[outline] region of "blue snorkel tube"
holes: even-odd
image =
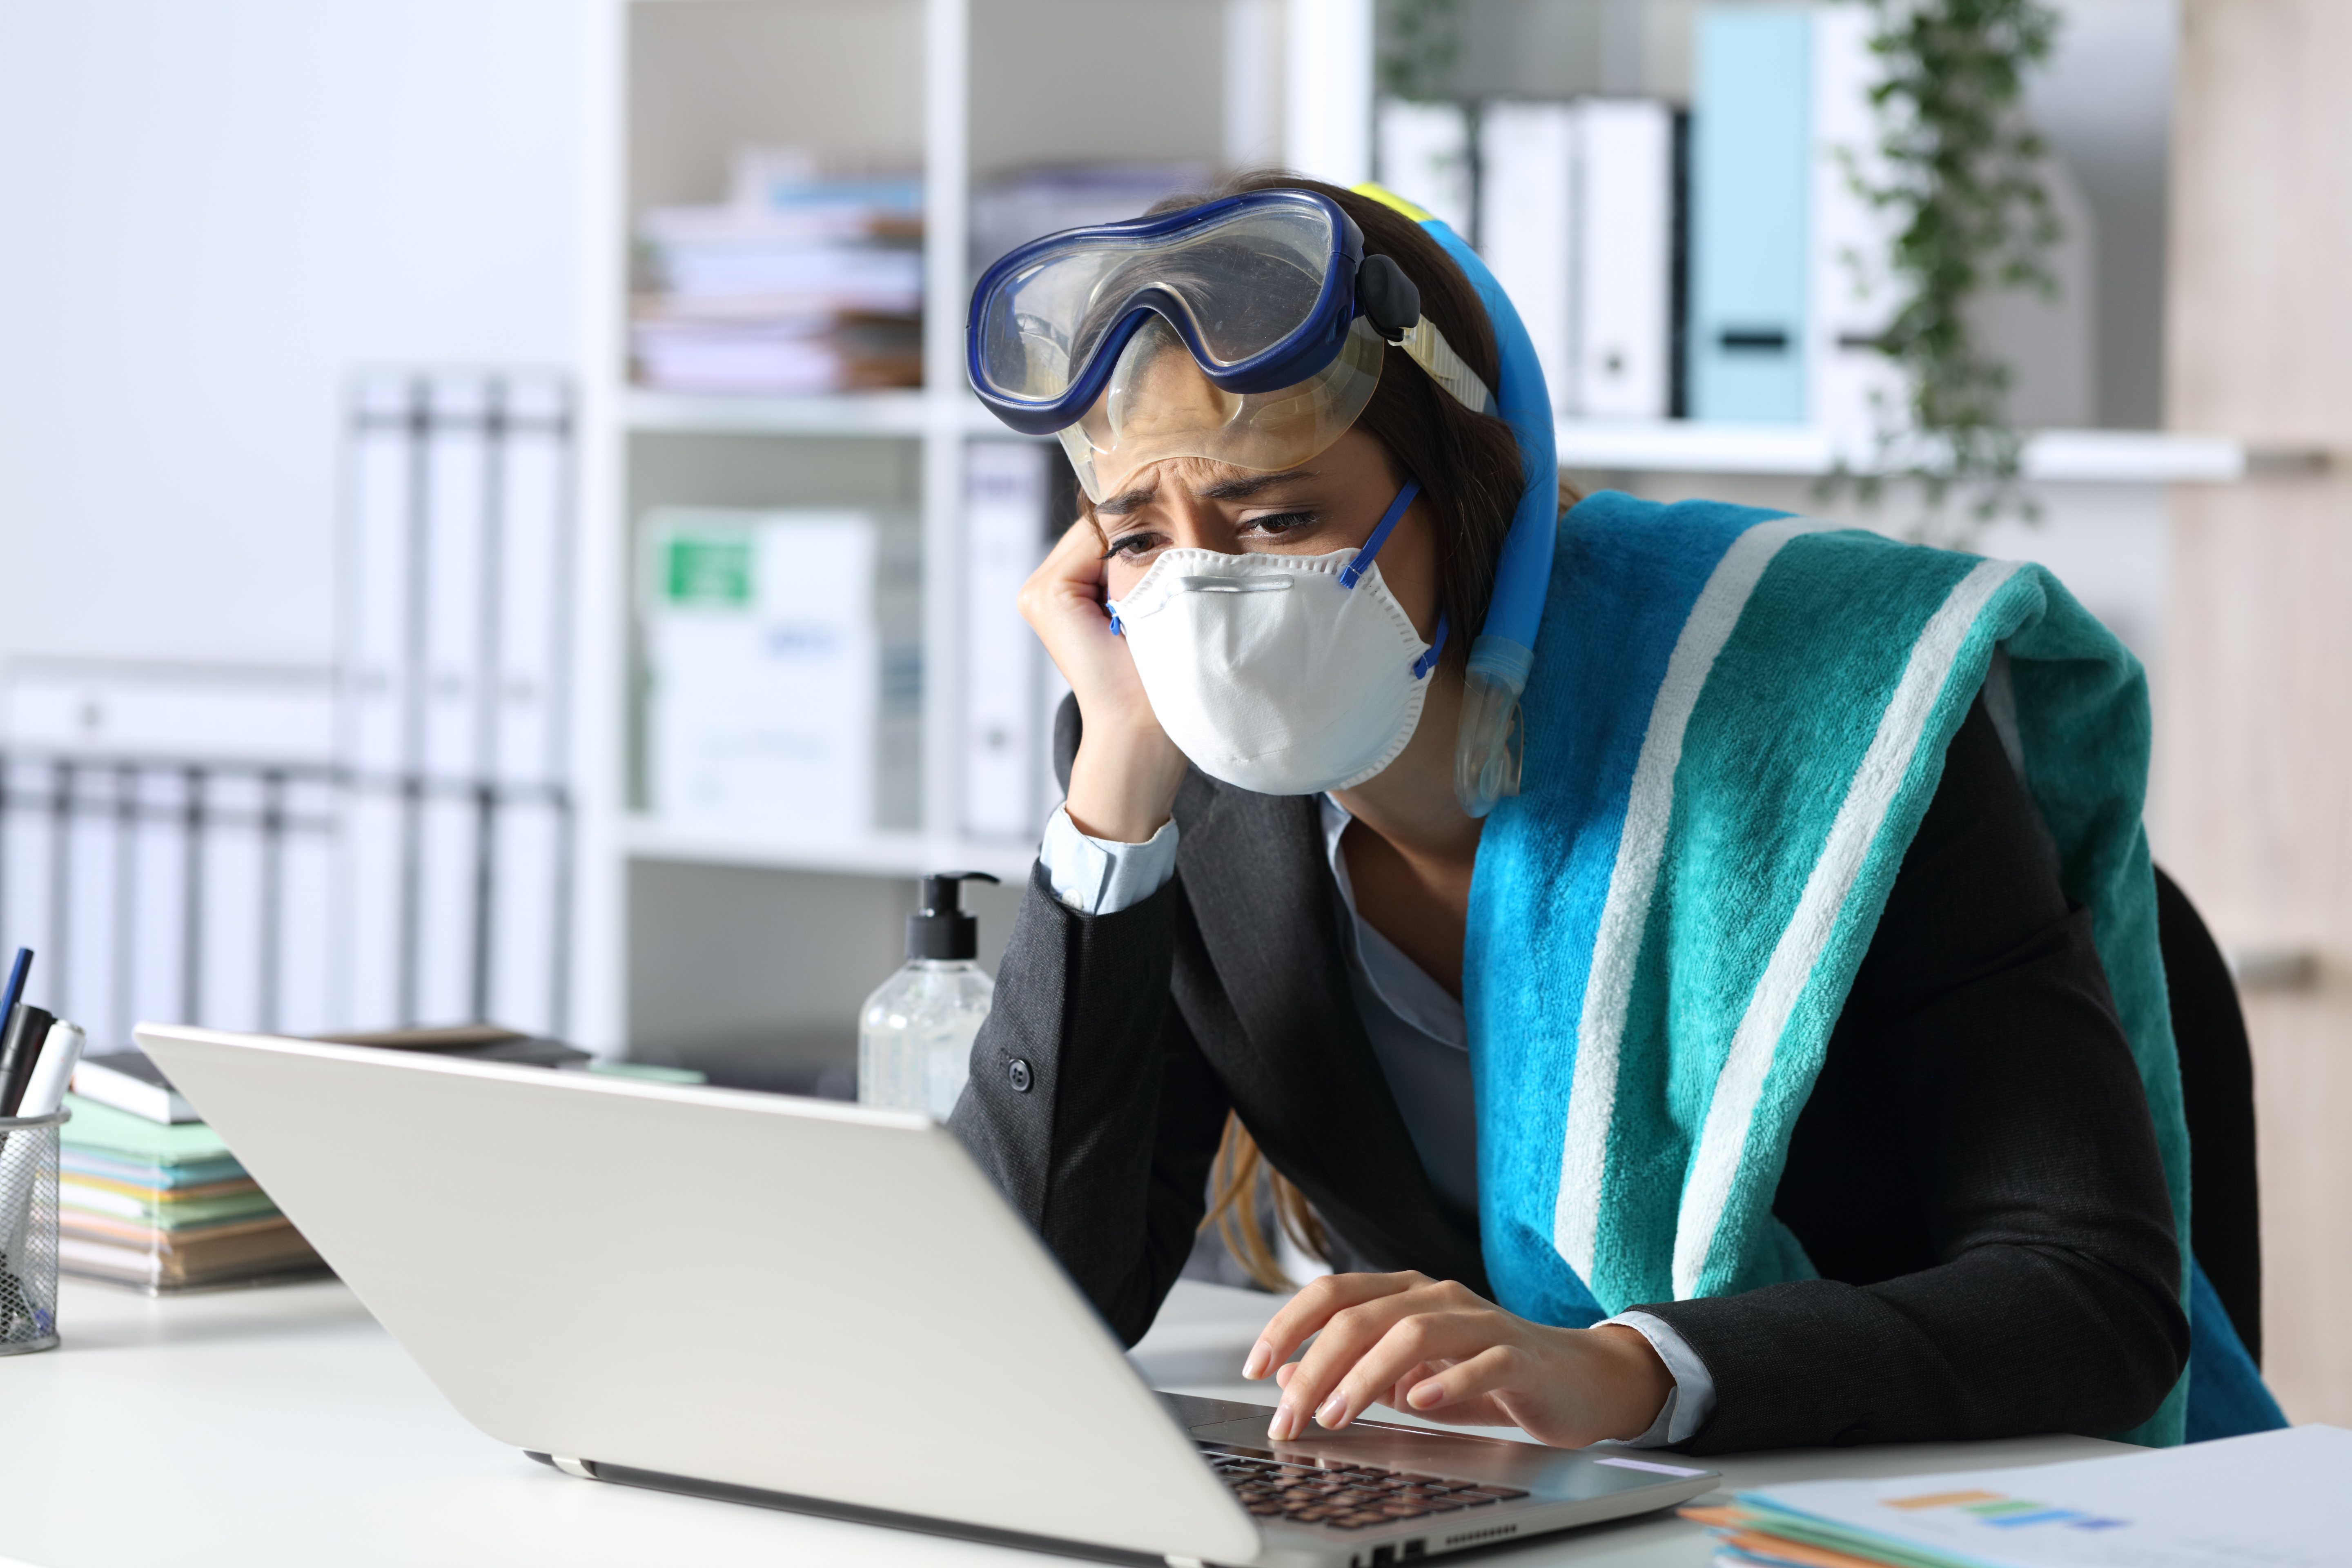
[[[1418,222],[1455,262],[1478,293],[1495,332],[1500,363],[1496,410],[1511,427],[1522,455],[1527,481],[1499,556],[1488,612],[1468,656],[1455,763],[1456,797],[1468,816],[1484,818],[1500,799],[1519,793],[1520,753],[1516,744],[1517,708],[1534,661],[1534,647],[1548,593],[1559,515],[1559,481],[1550,398],[1530,339],[1507,296],[1479,257],[1446,224],[1375,184],[1355,185],[1354,193],[1385,204]]]

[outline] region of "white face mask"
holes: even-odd
[[[1197,549],[1166,550],[1112,611],[1162,729],[1192,763],[1213,778],[1257,793],[1288,795],[1353,787],[1382,771],[1401,753],[1414,731],[1446,629],[1441,617],[1435,647],[1424,644],[1370,561],[1418,488],[1409,484],[1363,547],[1315,557],[1221,553]]]

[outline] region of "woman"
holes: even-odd
[[[1132,313],[1048,306],[1045,265],[992,271],[974,307],[975,384],[1007,420],[1062,430],[1092,503],[1024,589],[1021,608],[1073,689],[1060,735],[1068,796],[1047,834],[953,1125],[1125,1339],[1139,1338],[1189,1254],[1217,1152],[1259,1148],[1334,1236],[1349,1269],[1314,1282],[1273,1317],[1243,1371],[1281,1384],[1271,1437],[1344,1426],[1380,1402],[1445,1421],[1516,1425],[1545,1443],[1679,1443],[1696,1451],[2131,1428],[2168,1407],[2189,1350],[2176,1207],[2149,1095],[2091,928],[2131,907],[2138,786],[2050,796],[2125,803],[2053,833],[2010,758],[2015,730],[2130,710],[2137,687],[2054,706],[1978,653],[1871,824],[1812,811],[1804,771],[1839,730],[1840,679],[1898,714],[1919,655],[1887,659],[1863,622],[1926,562],[1996,607],[1965,559],[1822,536],[1727,508],[1693,513],[1598,496],[1570,512],[1538,586],[1543,634],[1495,635],[1549,453],[1515,318],[1484,308],[1466,253],[1380,198],[1266,176],[1227,194],[1309,193],[1361,231],[1358,316],[1330,367],[1274,394],[1212,383],[1232,368],[1211,338],[1279,288],[1279,238],[1238,263],[1174,217],[1140,294],[1106,260],[1070,261],[1088,298]],[[1800,628],[1840,604],[1856,651],[1817,710],[1785,699],[1802,646],[1741,689],[1743,639],[1777,613]],[[1812,920],[1828,851],[1786,875],[1774,859],[1817,816],[1856,893]],[[1701,538],[1718,539],[1662,638],[1625,607],[1657,601]],[[1513,799],[1506,722],[1523,675],[1526,781]],[[1705,629],[1742,572],[1763,589],[1714,634]],[[1701,1005],[1752,948],[1730,1015]],[[1685,798],[1709,745],[1726,784]],[[1818,963],[1790,971],[1790,942],[1816,926]],[[1673,804],[1640,861],[1645,798]],[[1595,805],[1617,767],[1632,806]],[[2103,903],[2069,896],[2096,860]],[[1844,729],[1882,748],[1890,718]],[[1783,1010],[1755,1021],[1782,972]]]

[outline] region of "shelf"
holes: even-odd
[[[642,816],[625,817],[620,837],[624,849],[632,858],[807,871],[908,878],[950,869],[983,870],[1016,885],[1025,882],[1036,852],[1034,845],[933,837],[911,831],[881,831],[820,837],[794,836],[715,826],[674,824]]]
[[[1842,442],[1829,431],[1803,426],[1658,421],[1561,421],[1555,427],[1560,467],[1580,471],[1649,471],[1817,477],[1832,472],[1841,452],[1856,470],[1866,468],[1873,455],[1868,440]],[[959,390],[952,397],[938,398],[918,390],[801,397],[688,395],[636,390],[625,395],[625,417],[630,430],[913,438],[933,429],[949,435],[1012,437],[977,400]],[[2229,437],[2143,431],[2050,430],[2030,436],[2023,458],[2025,478],[2041,482],[2148,484],[2232,482],[2260,472],[2305,470],[2324,465],[2319,452],[2253,450]]]
[[[898,390],[791,397],[665,393],[632,388],[624,395],[623,417],[629,430],[639,431],[848,437],[918,437],[931,428],[961,435],[1015,437],[967,392],[939,399],[921,390]]]
[[[929,405],[922,391],[908,390],[795,397],[688,395],[634,390],[625,395],[624,418],[633,431],[661,431],[871,437],[919,437],[929,424]]]
[[[1583,471],[1652,471],[1815,477],[1832,472],[1841,455],[1856,469],[1867,468],[1874,454],[1868,438],[1843,442],[1830,431],[1802,426],[1668,421],[1617,422],[1563,420],[1555,428],[1560,467]],[[2050,430],[2030,436],[2023,456],[2024,477],[2034,481],[2127,484],[2210,483],[2239,480],[2254,471],[2312,468],[2323,460],[2319,453],[2252,451],[2232,438],[2147,431]]]

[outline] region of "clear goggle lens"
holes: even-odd
[[[1307,325],[1323,289],[1335,238],[1329,218],[1317,205],[1300,203],[1238,209],[1182,234],[1150,238],[1087,237],[1061,250],[1046,252],[993,288],[974,327],[981,335],[980,366],[992,391],[1007,396],[1047,402],[1066,393],[1104,340],[1147,290],[1156,310],[1178,313],[1212,363],[1237,365],[1276,346]]]

